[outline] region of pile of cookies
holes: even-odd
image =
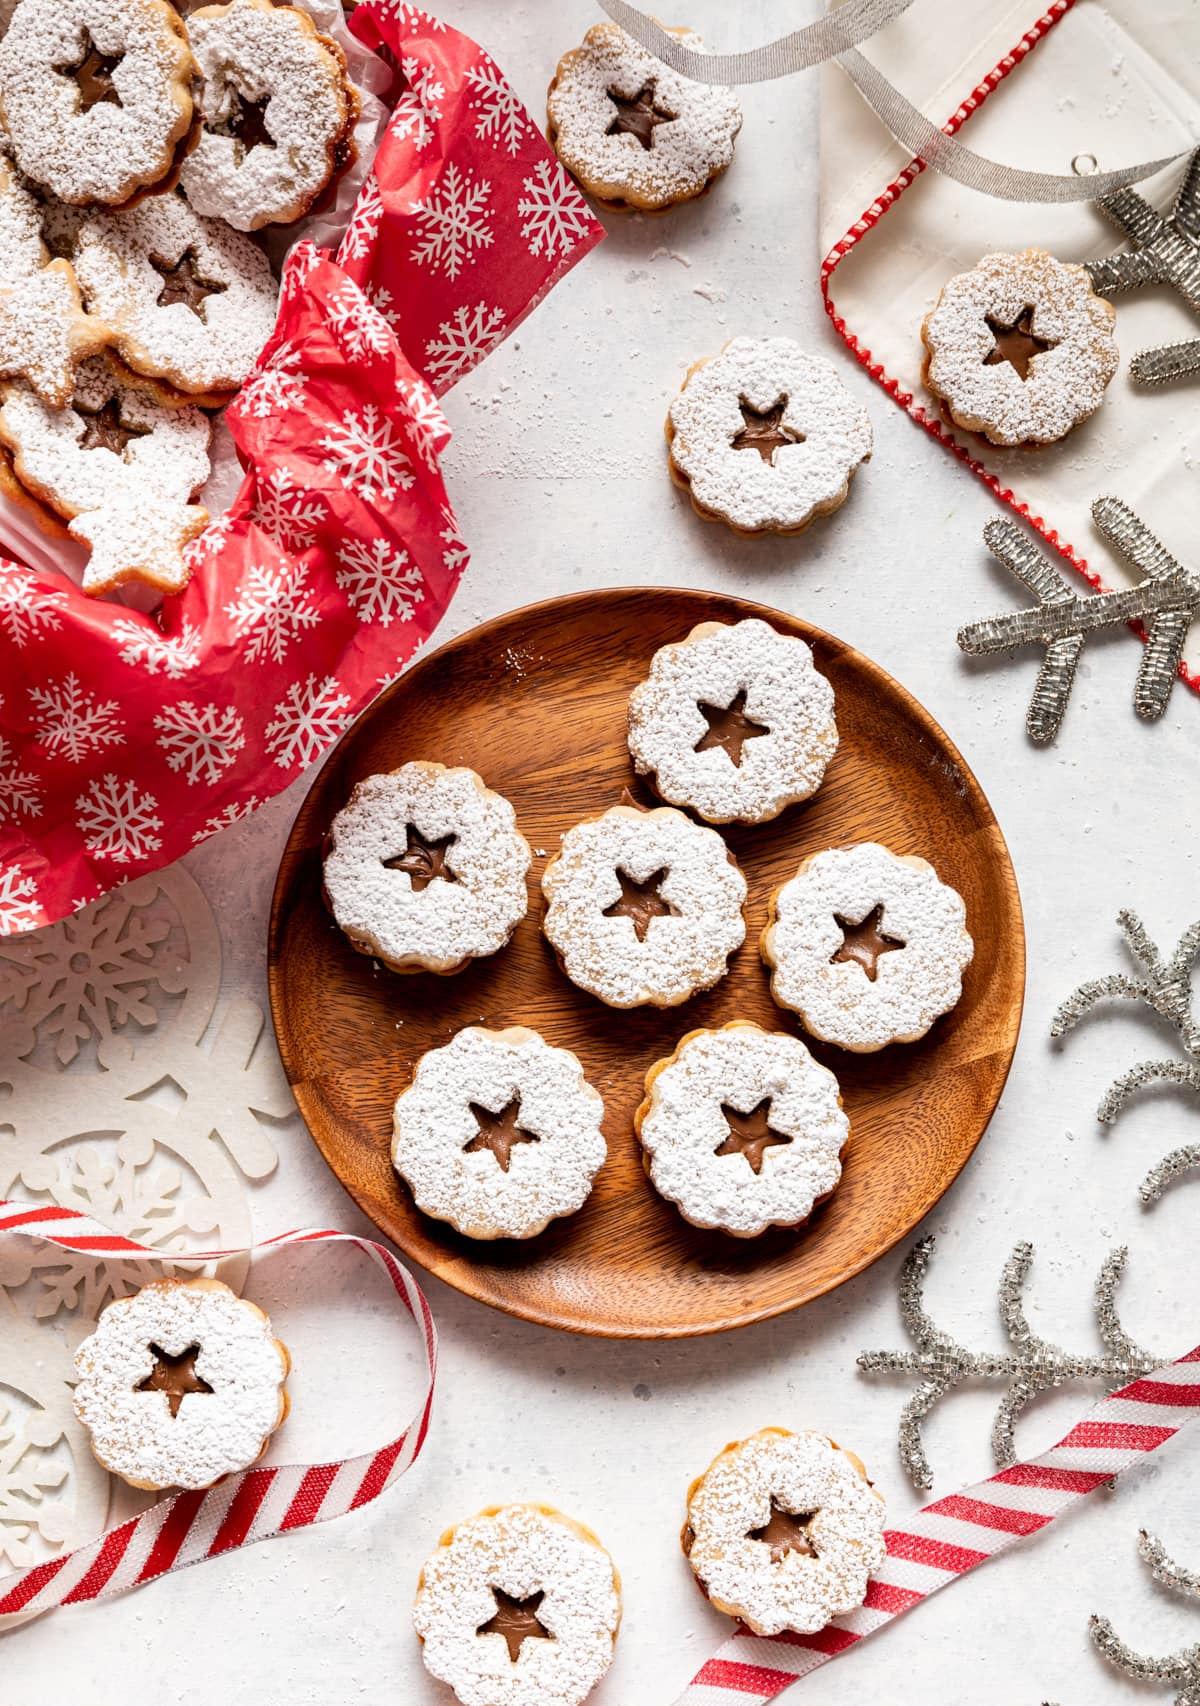
[[[746,879],[715,824],[764,824],[819,789],[838,744],[833,692],[804,641],[755,618],[731,624],[707,622],[656,652],[629,701],[627,739],[634,766],[666,803],[648,810],[629,797],[568,828],[543,874],[543,931],[569,981],[614,1009],[673,1008],[719,983],[745,937]],[[528,1238],[582,1207],[606,1158],[603,1102],[574,1055],[520,1023],[498,1032],[471,1025],[420,1059],[394,1110],[393,1162],[421,1210],[474,1239]],[[650,1181],[692,1224],[744,1237],[803,1223],[839,1182],[849,1128],[836,1078],[796,1036],[737,1019],[717,1029],[689,1030],[645,1075],[645,1098],[632,1116]],[[353,946],[396,972],[450,974],[503,949],[526,912],[531,851],[510,804],[469,769],[417,759],[361,781],[330,826],[323,866],[326,905]],[[916,1039],[958,1002],[973,948],[962,899],[925,860],[870,842],[816,852],[774,892],[760,946],[774,1000],[815,1038],[859,1054]]]
[[[129,580],[172,593],[187,583],[187,549],[210,519],[197,498],[209,478],[212,414],[236,394],[274,328],[279,290],[266,253],[252,233],[291,224],[317,209],[354,157],[352,134],[360,108],[340,46],[318,33],[306,11],[265,0],[238,0],[181,13],[166,0],[15,0],[0,56],[0,488],[33,510],[48,531],[68,534],[91,549],[82,588],[97,596]]]

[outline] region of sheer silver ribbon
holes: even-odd
[[[835,59],[893,136],[924,164],[983,194],[1010,201],[1052,203],[1098,200],[1129,184],[1148,178],[1191,150],[1085,177],[1037,172],[1007,166],[976,153],[932,124],[859,50],[858,46],[908,9],[913,0],[851,0],[837,10],[784,37],[747,52],[728,54],[702,53],[685,46],[642,11],[623,0],[599,0],[607,14],[659,60],[695,81],[726,85],[773,80]]]

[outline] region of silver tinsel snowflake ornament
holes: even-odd
[[[1135,913],[1123,909],[1117,916],[1131,954],[1144,973],[1140,978],[1116,973],[1083,983],[1058,1009],[1051,1023],[1051,1037],[1060,1039],[1103,999],[1124,999],[1149,1007],[1175,1029],[1189,1060],[1172,1059],[1140,1062],[1110,1085],[1097,1108],[1098,1121],[1113,1124],[1131,1093],[1152,1082],[1168,1082],[1182,1085],[1200,1093],[1200,1024],[1192,1017],[1192,969],[1200,944],[1200,919],[1186,931],[1169,959],[1163,958]],[[1200,1163],[1200,1143],[1171,1152],[1146,1176],[1139,1189],[1143,1203],[1155,1202],[1173,1179]]]
[[[1170,216],[1159,215],[1136,190],[1126,186],[1096,204],[1128,236],[1133,248],[1084,263],[1097,293],[1106,296],[1153,283],[1171,285],[1194,312],[1200,314],[1200,148],[1192,155]],[[1200,369],[1200,342],[1191,341],[1141,352],[1131,364],[1131,376],[1142,384],[1157,385]]]
[[[899,1446],[903,1466],[916,1487],[927,1490],[934,1483],[920,1433],[924,1419],[946,1393],[969,1380],[1007,1382],[991,1431],[996,1468],[1007,1468],[1017,1461],[1014,1431],[1019,1416],[1034,1396],[1071,1380],[1099,1380],[1110,1392],[1161,1366],[1165,1360],[1141,1349],[1124,1333],[1114,1299],[1128,1252],[1122,1248],[1113,1250],[1103,1265],[1095,1287],[1095,1309],[1103,1352],[1077,1357],[1036,1336],[1026,1317],[1023,1295],[1034,1253],[1030,1243],[1018,1244],[1004,1267],[999,1294],[1000,1314],[1012,1348],[1008,1353],[971,1353],[934,1324],[924,1307],[923,1288],[935,1241],[928,1236],[913,1246],[901,1270],[900,1305],[902,1320],[917,1349],[911,1352],[862,1352],[857,1363],[864,1372],[914,1374],[921,1378],[901,1411]]]
[[[1174,1706],[1200,1706],[1200,1643],[1165,1657],[1146,1657],[1135,1652],[1119,1639],[1107,1617],[1093,1616],[1089,1625],[1093,1642],[1106,1659],[1128,1676],[1140,1682],[1164,1682],[1178,1688]],[[1139,1539],[1139,1552],[1155,1579],[1171,1590],[1200,1602],[1200,1577],[1183,1569],[1169,1559],[1159,1540],[1142,1530]]]
[[[1124,502],[1111,497],[1099,497],[1091,508],[1098,529],[1145,577],[1134,587],[1098,594],[1076,592],[1048,558],[1010,521],[993,520],[983,531],[990,552],[1037,597],[1038,606],[963,626],[956,639],[962,651],[975,655],[998,653],[1034,642],[1047,647],[1027,715],[1027,730],[1033,741],[1049,742],[1059,729],[1087,634],[1105,628],[1141,620],[1148,631],[1134,690],[1134,708],[1141,717],[1151,720],[1162,715],[1175,681],[1189,629],[1200,608],[1200,573],[1183,567]]]

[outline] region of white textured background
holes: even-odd
[[[1140,726],[1129,707],[1137,644],[1124,634],[1090,643],[1058,746],[1033,751],[1022,730],[1037,657],[972,666],[954,648],[956,626],[1012,604],[1017,594],[979,541],[993,501],[856,368],[828,328],[816,286],[815,81],[802,78],[750,90],[734,168],[710,199],[661,219],[612,219],[610,237],[447,404],[455,435],[446,473],[474,559],[439,638],[530,600],[604,583],[674,583],[734,590],[804,615],[873,656],[931,708],[977,772],[1010,843],[1025,906],[1030,961],[1025,1027],[1007,1094],[976,1157],[927,1223],[940,1237],[928,1296],[935,1319],[971,1347],[1001,1347],[995,1284],[1011,1245],[1028,1236],[1038,1248],[1029,1294],[1035,1329],[1075,1350],[1093,1348],[1093,1276],[1114,1241],[1131,1245],[1122,1316],[1133,1337],[1171,1354],[1200,1338],[1196,1280],[1200,1174],[1143,1212],[1135,1186],[1161,1153],[1200,1136],[1200,1105],[1178,1093],[1144,1094],[1109,1133],[1092,1116],[1104,1084],[1138,1058],[1174,1049],[1169,1030],[1110,1007],[1056,1050],[1046,1040],[1052,1009],[1080,979],[1123,967],[1114,914],[1132,904],[1164,947],[1196,916],[1198,703],[1180,688],[1161,726]],[[427,1281],[444,1353],[434,1433],[412,1475],[358,1516],[176,1576],[128,1598],[43,1619],[0,1639],[0,1701],[151,1702],[165,1706],[337,1706],[362,1700],[433,1706],[451,1696],[424,1674],[407,1614],[420,1563],[443,1527],[486,1503],[521,1497],[550,1500],[594,1526],[625,1577],[625,1626],[596,1706],[667,1706],[726,1628],[695,1591],[677,1542],[685,1485],[726,1441],[767,1423],[821,1428],[861,1453],[898,1513],[918,1502],[899,1471],[894,1433],[905,1386],[855,1372],[858,1349],[903,1345],[894,1291],[900,1252],[802,1314],[715,1339],[659,1346],[578,1340],[510,1320]],[[1200,1613],[1149,1585],[1134,1552],[1138,1525],[1155,1527],[1182,1561],[1200,1569],[1200,1437],[1170,1446],[1128,1481],[802,1684],[806,1706],[926,1699],[948,1706],[1091,1706],[1171,1695],[1122,1683],[1089,1649],[1087,1614],[1107,1610],[1134,1645],[1157,1652],[1200,1640]],[[665,476],[664,409],[688,364],[736,333],[785,332],[831,354],[873,415],[877,448],[844,509],[797,540],[744,540],[698,519]],[[368,1448],[414,1400],[413,1347],[359,1261],[280,1257],[255,1282],[297,1358],[285,1459]],[[265,998],[265,918],[277,859],[304,783],[189,859],[222,919],[230,990]],[[557,58],[597,16],[586,0],[443,0],[441,14],[483,40],[536,111]],[[296,1224],[359,1224],[347,1198],[298,1129],[274,1178],[254,1196],[259,1234]],[[992,1390],[949,1398],[927,1431],[941,1493],[988,1472]],[[688,19],[745,46],[796,23],[785,0],[746,0],[735,10],[709,0]],[[1037,1404],[1019,1436],[1026,1454],[1047,1446],[1091,1396],[1077,1389]]]

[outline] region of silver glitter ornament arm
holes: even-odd
[[[1131,380],[1143,386],[1152,387],[1168,383],[1200,372],[1200,338],[1141,351],[1132,358],[1129,369]]]
[[[1172,1590],[1189,1597],[1200,1599],[1200,1575],[1186,1570],[1169,1558],[1161,1542],[1146,1530],[1140,1530],[1139,1535],[1139,1552],[1155,1579]]]
[[[1176,1706],[1200,1706],[1200,1644],[1163,1657],[1152,1657],[1136,1653],[1118,1636],[1107,1618],[1093,1615],[1089,1625],[1092,1640],[1102,1655],[1125,1674],[1139,1681],[1169,1683],[1180,1690],[1176,1697]],[[1139,1536],[1139,1554],[1157,1580],[1171,1590],[1192,1598],[1200,1598],[1200,1577],[1181,1568],[1169,1558],[1160,1541],[1143,1529]]]
[[[1112,974],[1084,983],[1062,1002],[1052,1019],[1050,1033],[1052,1038],[1058,1039],[1071,1029],[1103,998],[1117,998],[1140,1002],[1149,1002],[1152,992],[1148,984],[1122,974]]]
[[[1168,1154],[1146,1175],[1139,1188],[1139,1194],[1143,1203],[1149,1205],[1159,1200],[1167,1187],[1176,1179],[1192,1169],[1200,1166],[1200,1144],[1183,1147]],[[1200,1070],[1187,1080],[1200,1094]]]
[[[1200,1068],[1183,1061],[1141,1061],[1110,1085],[1097,1108],[1097,1120],[1104,1125],[1113,1124],[1133,1093],[1151,1083],[1168,1082],[1185,1086],[1200,1093]],[[1183,1149],[1166,1158],[1142,1184],[1140,1192],[1143,1202],[1157,1200],[1168,1178],[1176,1176],[1192,1163],[1186,1161],[1160,1180],[1158,1188],[1147,1194],[1150,1180],[1161,1174],[1171,1161],[1190,1153],[1200,1156],[1200,1149]]]

